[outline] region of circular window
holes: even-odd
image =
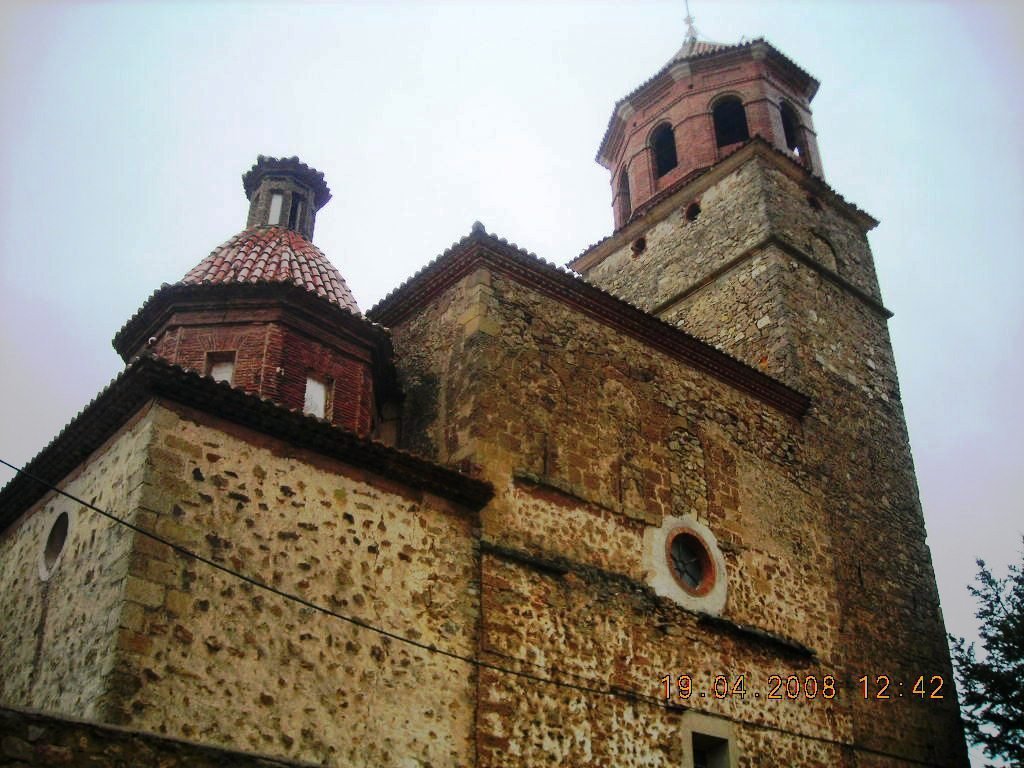
[[[48,578],[65,547],[69,528],[69,516],[65,511],[56,517],[52,524],[42,553],[41,574],[44,579]]]
[[[691,529],[678,529],[671,533],[667,539],[667,554],[671,573],[679,585],[688,593],[697,596],[706,595],[715,584],[715,566],[703,542]]]
[[[698,202],[692,202],[687,207],[685,211],[685,218],[687,222],[692,222],[697,219],[701,212],[701,208]]]
[[[671,599],[687,609],[711,615],[720,615],[725,608],[728,585],[726,562],[722,551],[709,527],[691,515],[666,516],[659,527],[648,527],[644,533],[644,564],[647,582],[658,595]]]

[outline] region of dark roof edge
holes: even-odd
[[[156,763],[163,765],[183,764],[177,761],[184,752],[192,751],[209,760],[211,765],[248,766],[252,768],[317,768],[323,764],[302,761],[261,752],[248,752],[235,748],[174,737],[149,731],[58,713],[20,706],[5,702],[0,704],[0,732],[17,733],[10,727],[24,725],[29,734],[34,727],[44,731],[67,733],[70,726],[87,729],[93,737],[100,736],[104,742],[114,741],[119,735],[127,742],[143,741],[153,753],[160,751],[153,749],[152,745],[158,745],[176,757],[170,761]]]
[[[278,158],[259,154],[255,164],[242,176],[243,188],[247,198],[251,200],[263,177],[269,175],[290,175],[296,177],[313,190],[315,208],[319,211],[331,198],[331,192],[325,180],[324,173],[319,171],[303,162],[296,156]]]
[[[457,243],[382,300],[367,313],[376,320],[393,327],[447,288],[479,266],[496,270],[557,300],[574,305],[586,314],[700,370],[707,372],[729,385],[746,392],[796,418],[802,417],[810,406],[810,399],[802,393],[674,326],[516,246],[475,228],[470,235]]]
[[[195,408],[295,445],[370,471],[478,510],[493,497],[492,485],[405,452],[359,436],[318,419],[279,406],[270,401],[217,382],[150,355],[137,357],[23,468],[28,473],[55,486],[115,434],[142,406],[157,397]],[[0,531],[4,530],[49,491],[48,487],[20,473],[0,491]]]
[[[358,328],[375,341],[382,342],[388,337],[387,330],[373,323],[366,318],[300,286],[284,282],[222,283],[201,283],[195,284],[178,282],[173,284],[164,283],[148,297],[141,307],[135,312],[115,334],[111,343],[114,348],[123,359],[138,342],[139,338],[160,318],[166,305],[176,300],[190,300],[205,296],[217,302],[232,297],[264,299],[277,298],[281,300],[299,304],[318,311],[353,329]]]

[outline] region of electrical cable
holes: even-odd
[[[937,764],[877,749],[812,734],[807,734],[760,722],[745,720],[731,715],[708,712],[673,703],[630,689],[597,685],[597,681],[569,672],[574,677],[595,685],[584,685],[525,672],[422,642],[375,625],[356,617],[343,614],[315,603],[294,593],[287,592],[202,555],[81,499],[26,470],[0,458],[1,464],[54,492],[110,520],[154,541],[161,543],[186,558],[196,561],[283,599],[390,639],[473,666],[579,692],[619,698],[635,702],[642,702],[659,709],[675,713],[688,711],[727,720],[737,724],[776,732],[809,740],[934,768]],[[511,661],[537,667],[541,666],[508,654],[492,652]],[[140,504],[137,508],[159,515],[166,514]]]

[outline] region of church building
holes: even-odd
[[[562,269],[473,224],[471,231],[365,313],[314,237],[316,218],[332,196],[323,174],[295,158],[260,157],[241,179],[250,206],[245,228],[173,283],[160,286],[113,337],[126,369],[0,492],[0,765],[339,766],[358,768],[528,768],[532,766],[950,768],[969,765],[882,298],[866,233],[878,222],[827,184],[810,106],[820,83],[765,39],[726,45],[699,40],[691,28],[681,49],[653,76],[615,104],[596,158],[609,172],[614,231]]]

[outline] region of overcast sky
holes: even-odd
[[[0,404],[0,457],[20,464],[30,458],[124,366],[109,345],[114,333],[161,283],[175,281],[216,246],[244,227],[247,205],[239,179],[259,154],[296,155],[325,173],[335,198],[320,213],[314,240],[343,272],[364,311],[468,230],[474,221],[551,261],[563,264],[612,229],[608,175],[593,159],[615,101],[659,69],[684,41],[683,2],[609,2],[71,3],[11,3],[0,5],[0,302],[2,385]],[[870,235],[890,324],[947,627],[958,635],[974,633],[973,606],[965,588],[982,556],[1000,573],[1019,556],[1024,519],[1024,412],[1020,397],[1024,332],[1024,161],[1021,33],[1024,14],[1010,2],[693,2],[701,36],[724,43],[762,35],[823,83],[812,106],[827,182],[883,223]]]

